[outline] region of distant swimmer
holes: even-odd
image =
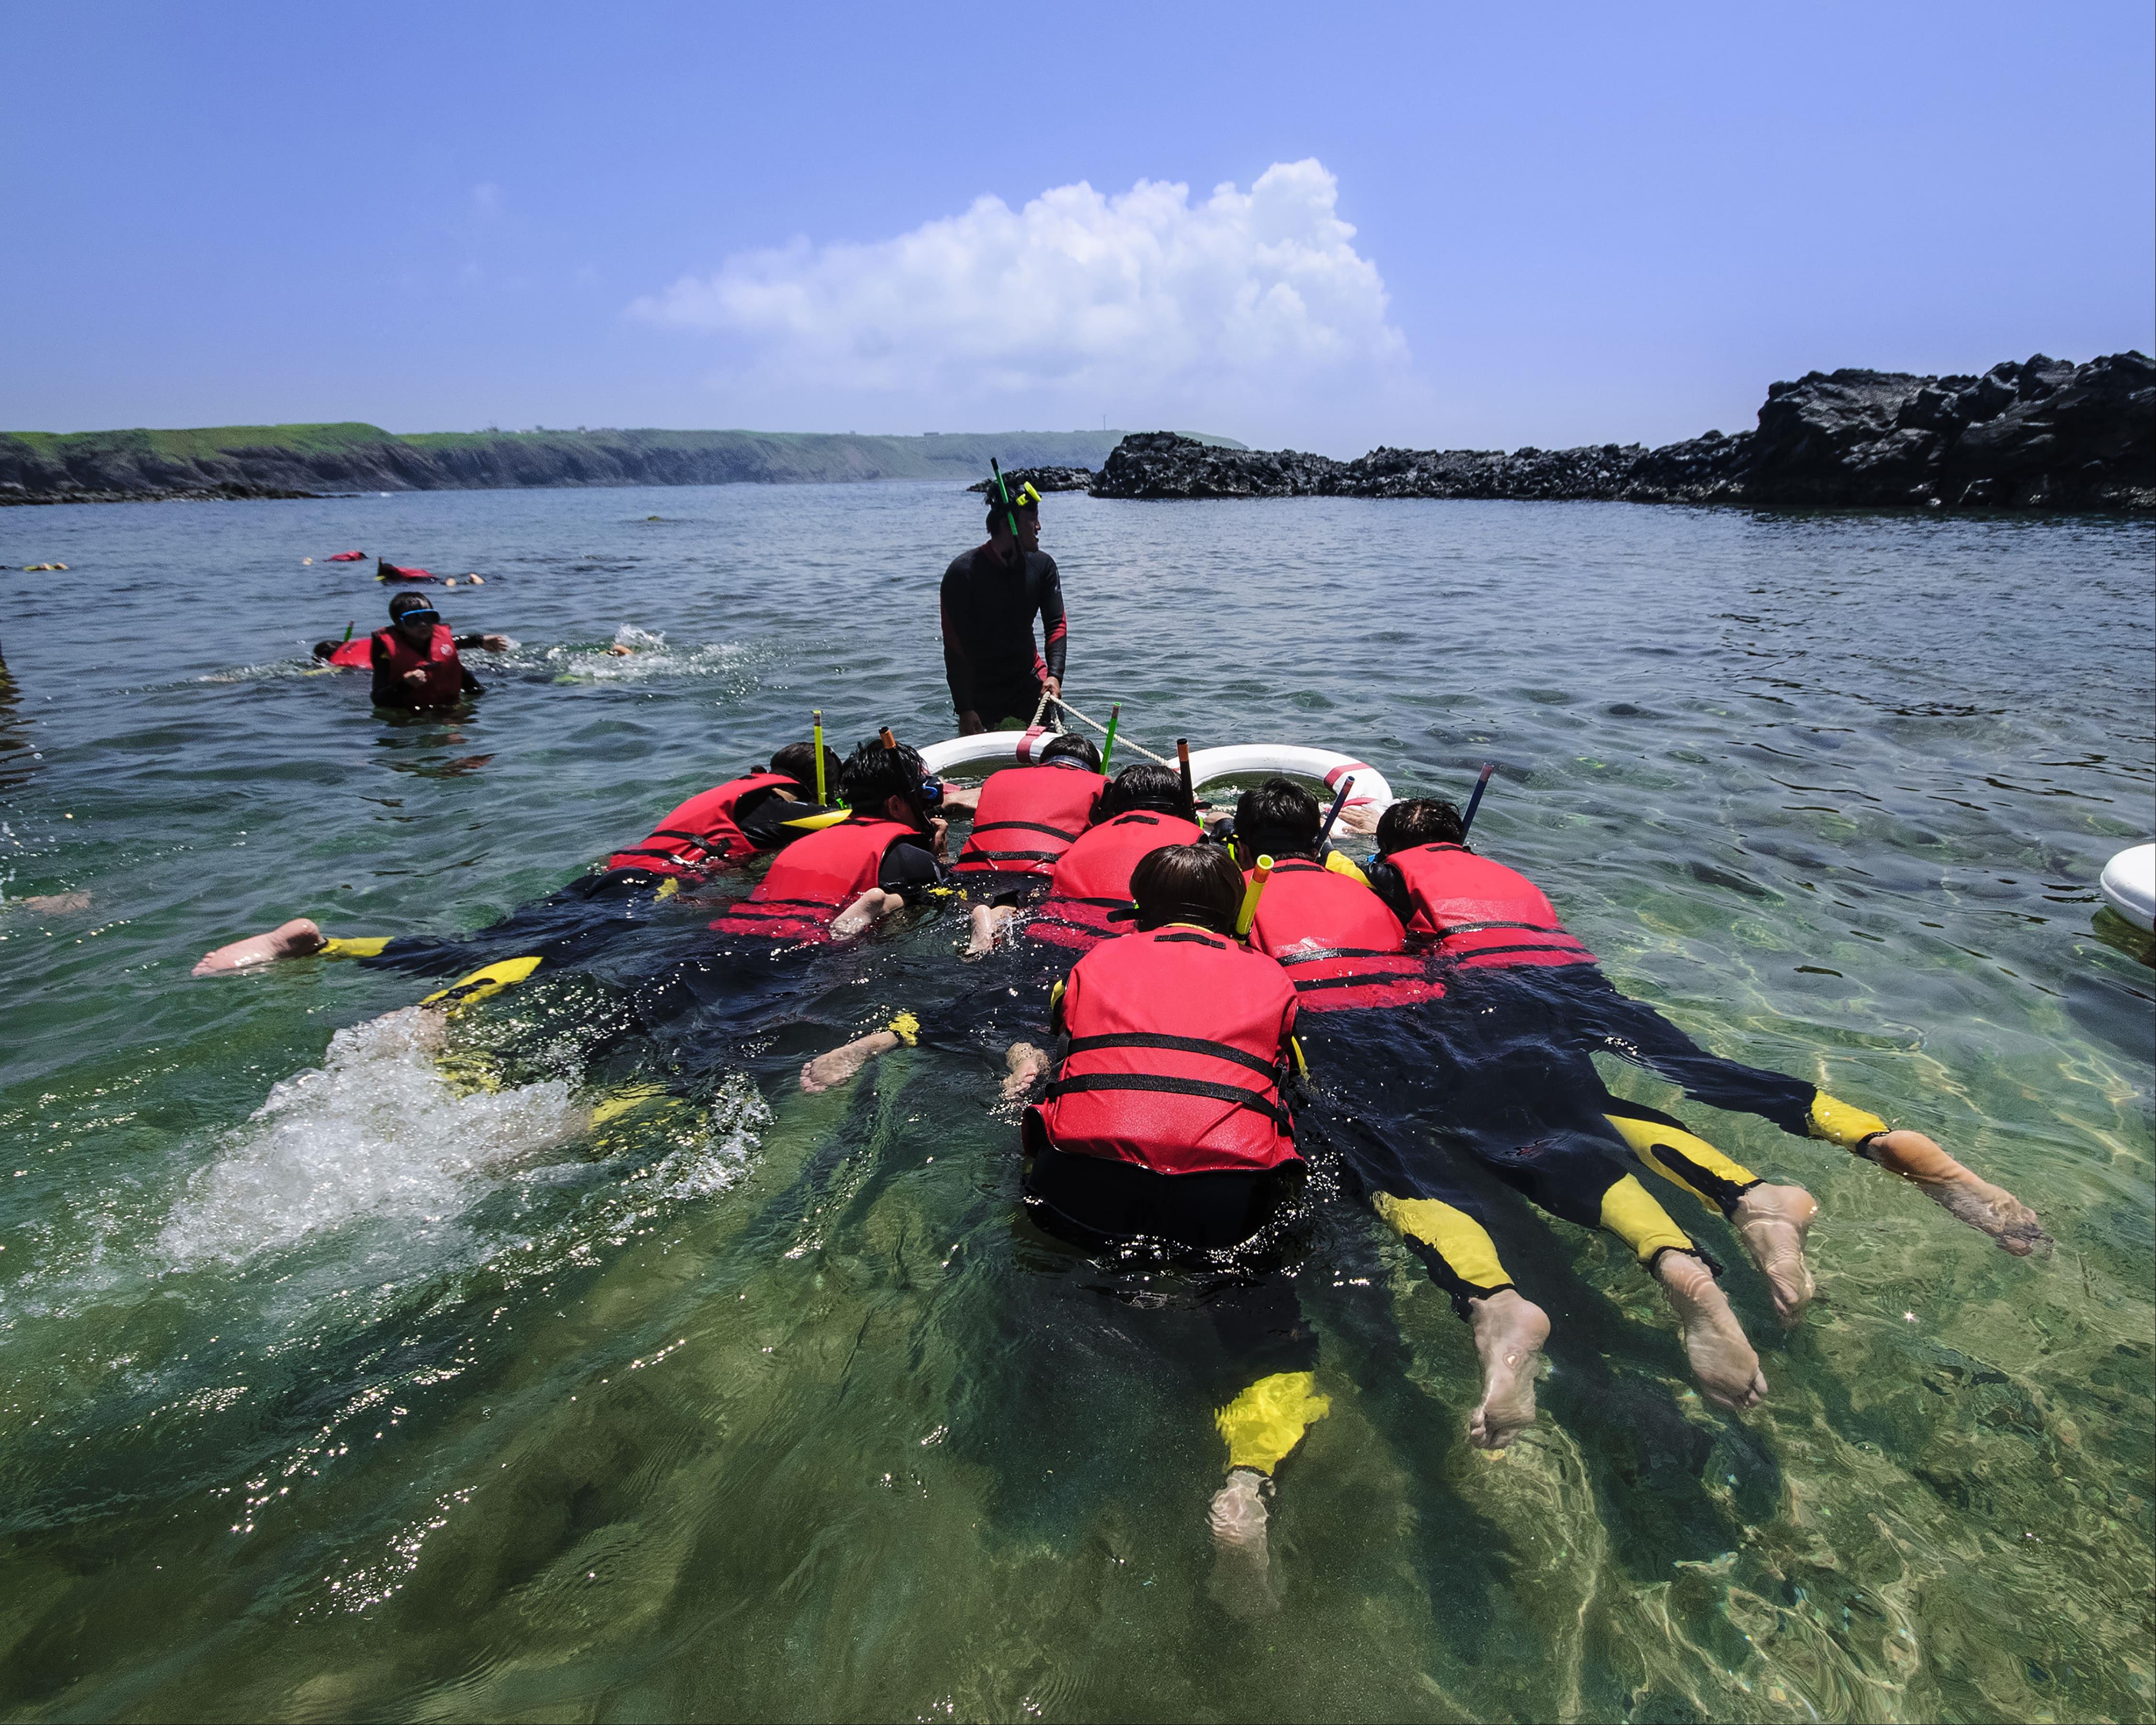
[[[941,584],[941,619],[947,681],[962,736],[1030,720],[1045,691],[1051,701],[1060,696],[1066,659],[1067,623],[1056,563],[1040,548],[1039,493],[1021,485],[1007,503],[991,488],[987,542],[952,562]],[[1033,622],[1038,615],[1045,637],[1036,648]]]
[[[423,567],[413,566],[398,566],[377,557],[377,580],[386,582],[425,583],[437,581],[440,578]]]
[[[459,649],[506,652],[511,643],[501,634],[475,633],[456,637],[442,622],[434,605],[423,596],[409,593],[398,594],[390,601],[391,624],[370,637],[368,661],[372,670],[372,699],[376,706],[404,710],[430,710],[450,707],[464,698],[482,695],[484,688],[459,659]]]

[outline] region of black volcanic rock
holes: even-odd
[[[1350,463],[1301,453],[1222,450],[1164,432],[1131,435],[1111,454],[1091,488],[1096,496],[1134,499],[1337,496],[1618,501],[1769,506],[2118,510],[2156,510],[2156,364],[2136,352],[2073,364],[2040,356],[1995,367],[1982,377],[1926,377],[1858,370],[1819,373],[1771,386],[1756,430],[1727,437],[1717,432],[1662,448],[1609,444],[1556,451],[1375,450]]]
[[[1030,482],[1040,494],[1090,490],[1095,476],[1091,470],[1082,467],[1035,467],[1005,470],[1004,477],[1012,488]],[[992,480],[982,480],[967,487],[971,492],[985,493],[990,489]]]

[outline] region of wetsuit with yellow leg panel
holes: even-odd
[[[1368,871],[1373,886],[1427,947],[1448,994],[1436,1026],[1450,1056],[1474,1071],[1507,1060],[1591,1099],[1594,1113],[1639,1161],[1727,1216],[1758,1178],[1671,1116],[1610,1096],[1591,1065],[1594,1052],[1609,1053],[1648,1068],[1682,1088],[1690,1098],[1722,1110],[1755,1113],[1794,1136],[1828,1140],[1856,1152],[1887,1127],[1878,1117],[1831,1096],[1808,1081],[1711,1054],[1648,1004],[1622,994],[1605,977],[1593,954],[1563,928],[1548,898],[1522,875],[1454,843],[1405,847],[1380,858]]]
[[[1208,927],[1174,922],[1101,943],[1078,962],[1052,1002],[1061,1054],[1042,1103],[1024,1116],[1029,1208],[1049,1232],[1088,1249],[1147,1239],[1188,1251],[1218,1253],[1246,1246],[1279,1219],[1301,1189],[1304,1171],[1282,1086],[1295,1061],[1296,991],[1277,963]],[[1228,1371],[1241,1368],[1242,1386],[1217,1406],[1214,1421],[1227,1449],[1227,1466],[1269,1475],[1330,1405],[1316,1388],[1316,1339],[1300,1318],[1291,1282],[1279,1275],[1215,1273],[1199,1304]]]

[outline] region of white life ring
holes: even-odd
[[[2099,889],[2109,906],[2123,918],[2144,932],[2156,932],[2156,845],[2144,845],[2127,850],[2115,855],[2102,870]]]
[[[1334,790],[1350,774],[1355,781],[1348,802],[1353,806],[1381,811],[1395,799],[1381,771],[1345,753],[1283,743],[1224,745],[1192,752],[1192,772],[1194,788],[1229,777],[1281,774],[1317,780]],[[1021,732],[1002,731],[951,738],[924,747],[921,754],[929,771],[938,775],[964,768],[998,768],[1034,760],[1035,750],[1057,732],[1038,729]]]
[[[1192,752],[1193,783],[1200,786],[1229,777],[1276,774],[1318,780],[1336,792],[1342,780],[1352,775],[1354,782],[1348,805],[1380,812],[1395,800],[1387,779],[1378,769],[1351,756],[1328,750],[1281,743],[1224,745]]]

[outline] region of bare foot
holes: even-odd
[[[1974,1174],[1926,1135],[1903,1128],[1878,1135],[1861,1146],[1857,1153],[1918,1184],[1931,1198],[1961,1221],[1994,1238],[2001,1248],[2015,1255],[2027,1255],[2053,1243],[2034,1212],[2010,1194]]]
[[[854,1076],[870,1059],[899,1045],[901,1040],[896,1033],[887,1029],[865,1035],[806,1062],[801,1070],[800,1083],[803,1091],[812,1094],[829,1090]]]
[[[1712,1402],[1736,1411],[1752,1407],[1765,1394],[1768,1387],[1756,1355],[1707,1266],[1690,1253],[1672,1250],[1659,1254],[1655,1271],[1677,1317],[1689,1360],[1703,1394]]]
[[[872,886],[865,891],[834,919],[829,931],[834,938],[844,938],[860,932],[877,921],[902,907],[904,901],[901,895]]]
[[[1817,1212],[1817,1204],[1801,1187],[1762,1183],[1743,1192],[1730,1219],[1771,1289],[1778,1316],[1786,1327],[1795,1324],[1815,1291],[1812,1273],[1803,1255],[1806,1235]]]
[[[1005,1101],[1020,1100],[1029,1092],[1035,1082],[1053,1064],[1046,1052],[1034,1045],[1023,1041],[1012,1044],[1006,1054],[1007,1075],[1002,1084],[1002,1096]]]
[[[969,917],[971,930],[969,942],[962,957],[970,959],[987,955],[992,950],[998,935],[1015,913],[1012,906],[978,905],[972,908]]]
[[[321,951],[327,943],[316,924],[309,918],[295,918],[268,932],[245,938],[208,952],[191,973],[197,977],[272,963],[283,958],[308,956]]]
[[[1214,1601],[1235,1616],[1249,1620],[1278,1610],[1280,1602],[1271,1586],[1267,1536],[1268,1511],[1261,1496],[1266,1478],[1248,1467],[1232,1470],[1224,1486],[1211,1501],[1208,1520],[1215,1549],[1215,1564],[1207,1590]]]
[[[1543,1310],[1510,1288],[1471,1301],[1471,1326],[1484,1370],[1483,1397],[1471,1419],[1470,1441],[1481,1449],[1501,1450],[1536,1420],[1537,1412],[1534,1384],[1543,1344],[1549,1333],[1550,1323]]]
[[[44,914],[69,913],[88,909],[91,903],[91,895],[86,891],[73,891],[56,895],[25,896],[11,901],[24,909]]]

